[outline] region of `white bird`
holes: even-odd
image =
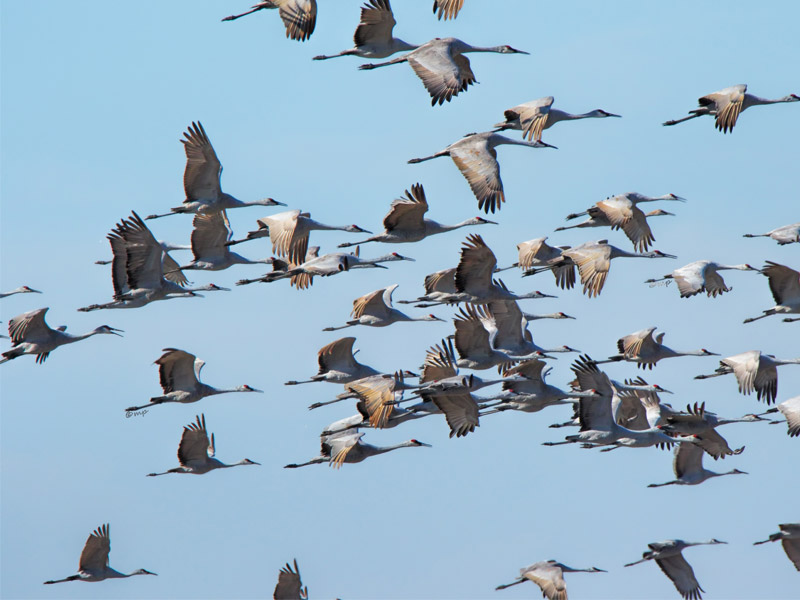
[[[65,326],[54,329],[50,328],[45,321],[45,315],[49,308],[41,308],[33,311],[27,312],[10,319],[8,326],[8,331],[13,347],[2,353],[0,364],[26,354],[36,354],[36,364],[43,364],[51,352],[60,346],[76,342],[98,334],[106,334],[121,335],[116,332],[123,331],[106,325],[98,327],[91,331],[81,335],[72,335],[64,332]]]
[[[529,581],[533,582],[541,589],[543,596],[549,600],[568,600],[567,589],[563,574],[575,572],[607,572],[595,567],[584,569],[575,569],[553,560],[549,560],[535,563],[527,567],[520,569],[520,577],[512,583],[497,586],[494,590],[500,590]]]
[[[397,52],[413,50],[418,47],[392,36],[393,29],[396,24],[389,0],[369,0],[361,7],[360,20],[353,37],[354,48],[343,51],[333,55],[320,55],[313,57],[313,60],[324,60],[344,56],[356,56],[364,58],[385,58]]]
[[[162,389],[163,395],[151,398],[148,404],[136,407],[128,407],[125,412],[131,412],[168,402],[191,403],[196,402],[208,396],[236,392],[263,392],[246,385],[228,389],[218,389],[200,382],[199,377],[205,362],[189,352],[173,348],[165,348],[162,355],[153,363],[159,365],[159,378]]]
[[[793,94],[776,99],[765,99],[746,93],[747,84],[738,84],[698,98],[699,108],[689,111],[690,115],[679,119],[666,121],[662,125],[669,126],[684,122],[694,118],[706,115],[715,116],[715,128],[724,133],[732,132],[740,113],[750,107],[760,105],[800,101],[800,96]]]
[[[174,473],[188,473],[201,475],[215,469],[232,467],[244,465],[259,465],[259,463],[246,459],[234,464],[225,464],[215,458],[215,438],[213,432],[209,438],[206,426],[204,414],[196,416],[196,421],[184,427],[177,454],[181,466],[162,473],[151,473],[147,476],[156,476]]]
[[[257,220],[259,229],[253,232],[249,232],[246,239],[228,242],[229,246],[253,239],[269,236],[272,244],[272,250],[277,256],[286,257],[289,261],[299,264],[303,262],[308,250],[309,235],[312,230],[323,231],[331,231],[336,230],[357,233],[372,233],[354,224],[343,226],[328,225],[310,218],[310,213],[297,210],[292,210],[261,218]]]
[[[758,416],[762,416],[766,414],[773,413],[780,411],[786,419],[786,423],[788,427],[787,435],[791,437],[800,437],[800,396],[796,396],[779,404],[775,407],[770,409]],[[772,421],[769,423],[774,424],[782,423],[781,421]]]
[[[462,8],[465,0],[434,0],[433,7],[433,12],[438,13],[437,18],[441,20],[455,19]]]
[[[279,9],[279,15],[284,24],[286,31],[286,37],[299,41],[306,41],[313,34],[316,22],[317,8],[316,0],[262,0],[256,4],[248,11],[237,15],[233,15],[223,18],[222,21],[231,21],[264,9]]]
[[[181,206],[172,208],[170,213],[158,215],[150,215],[145,219],[153,219],[178,214],[205,212],[212,212],[248,206],[267,206],[286,205],[269,198],[248,202],[243,202],[221,190],[221,182],[222,166],[211,143],[200,121],[191,123],[181,142],[183,143],[187,159],[184,175],[184,187],[186,198]]]
[[[789,225],[781,226],[763,234],[745,234],[742,236],[746,238],[763,237],[769,237],[776,241],[779,245],[783,245],[800,242],[800,222]]]
[[[94,304],[77,310],[84,312],[101,309],[120,309],[141,307],[155,301],[181,297],[199,296],[198,291],[229,291],[225,288],[211,284],[195,288],[183,287],[187,282],[175,261],[168,257],[143,220],[134,211],[129,219],[122,219],[107,236],[113,252],[112,271],[112,281],[114,289],[114,301],[103,304]]]
[[[768,279],[770,290],[776,303],[774,307],[766,310],[759,316],[745,319],[743,323],[749,323],[774,314],[800,314],[800,272],[783,265],[766,260],[766,265],[761,271]],[[784,322],[800,321],[800,318],[783,318]]]
[[[181,270],[209,270],[214,271],[226,269],[236,264],[272,264],[273,258],[251,260],[229,250],[226,243],[232,233],[226,222],[225,211],[210,213],[197,213],[193,219],[193,230],[191,236],[191,246],[194,259],[186,265],[180,267]]]
[[[394,284],[388,287],[377,290],[353,300],[353,309],[351,315],[353,319],[342,326],[336,327],[326,327],[322,331],[334,331],[358,325],[363,325],[373,327],[385,327],[397,322],[408,321],[445,321],[431,314],[418,317],[412,317],[392,307],[392,294],[399,284]]]
[[[517,145],[535,148],[556,148],[541,141],[531,142],[515,140],[493,132],[470,133],[441,151],[429,156],[410,159],[408,164],[414,164],[449,155],[467,180],[474,195],[478,201],[478,207],[488,213],[498,211],[505,200],[503,185],[500,176],[500,166],[497,160],[496,147],[500,145]]]
[[[655,560],[659,567],[672,582],[682,597],[687,600],[701,600],[700,592],[704,592],[696,578],[692,568],[682,555],[682,550],[691,546],[723,544],[728,543],[715,539],[702,542],[686,542],[682,540],[669,540],[648,544],[649,551],[644,552],[641,560],[623,565],[627,567],[651,560]]]
[[[274,590],[273,595],[274,600],[308,600],[308,589],[302,585],[300,574],[296,559],[293,560],[293,567],[288,563],[280,569],[278,581]]]
[[[129,574],[120,573],[109,566],[110,540],[109,525],[105,524],[93,531],[87,540],[80,557],[78,574],[63,579],[46,581],[45,584],[51,584],[69,581],[78,581],[95,582],[113,578],[125,578],[137,575],[158,575],[144,569],[140,569]]]
[[[346,384],[368,376],[381,375],[378,371],[356,361],[353,354],[353,347],[356,337],[343,337],[324,346],[318,352],[318,358],[319,372],[306,381],[287,381],[284,385],[296,385],[306,383],[325,381],[335,383]]]
[[[779,524],[780,531],[774,534],[770,534],[769,539],[753,543],[759,545],[780,540],[786,554],[797,570],[800,571],[800,523]]]
[[[645,216],[668,215],[672,214],[665,211],[654,211],[645,215],[637,205],[641,203],[660,201],[674,201],[687,202],[684,198],[671,193],[657,197],[651,197],[635,192],[629,192],[607,198],[596,203],[583,212],[570,214],[565,218],[569,221],[580,216],[589,215],[589,220],[573,227],[609,226],[614,230],[621,229],[634,245],[635,249],[642,252],[646,251],[655,239]],[[560,227],[556,231],[567,229],[571,227]]]
[[[621,257],[660,258],[676,258],[676,256],[664,253],[657,250],[643,253],[631,253],[609,244],[607,240],[601,240],[594,242],[587,242],[569,249],[562,251],[561,256],[552,260],[549,265],[531,270],[522,275],[529,276],[547,270],[554,270],[566,265],[574,265],[578,267],[583,287],[583,293],[591,298],[599,295],[603,288],[610,268],[610,260]]]
[[[523,130],[523,138],[541,141],[543,130],[548,128],[561,121],[591,118],[621,117],[619,115],[610,113],[600,109],[581,114],[572,114],[552,107],[554,96],[548,96],[519,105],[504,111],[505,122],[495,124],[495,131],[512,130]]]
[[[759,401],[763,400],[768,404],[773,403],[777,396],[777,367],[790,364],[800,364],[800,358],[786,359],[778,359],[773,355],[764,354],[757,350],[752,350],[720,360],[720,367],[712,374],[694,376],[696,379],[706,379],[734,373],[740,393],[748,396],[755,390]]]
[[[686,351],[676,351],[662,344],[666,332],[661,332],[654,337],[653,333],[658,328],[652,327],[625,336],[617,340],[619,354],[610,357],[604,361],[598,361],[598,364],[615,361],[636,362],[638,367],[644,369],[652,369],[658,361],[668,358],[683,356],[719,356],[705,349]]]
[[[407,62],[421,80],[432,98],[431,105],[441,105],[462,91],[466,91],[469,85],[477,82],[470,66],[470,61],[464,54],[471,52],[489,52],[507,54],[517,53],[530,54],[507,45],[488,47],[475,47],[455,38],[449,38],[435,38],[400,57],[381,63],[368,63],[358,66],[361,71]]]
[[[11,290],[8,292],[0,293],[0,299],[16,294],[25,293],[42,293],[41,291],[35,290],[27,286],[22,286]]]
[[[288,464],[283,468],[296,468],[326,462],[331,466],[338,469],[345,463],[358,463],[370,457],[385,453],[399,448],[424,446],[429,448],[430,445],[414,439],[409,440],[393,446],[379,447],[360,442],[365,433],[354,433],[339,433],[321,437],[321,454],[307,462],[298,464]]]
[[[688,264],[675,270],[659,279],[648,279],[644,283],[655,283],[667,280],[674,280],[677,285],[681,298],[688,298],[706,291],[708,297],[715,297],[733,289],[727,287],[718,271],[725,270],[760,271],[748,264],[726,265],[708,260],[700,260]]]
[[[406,189],[405,196],[392,202],[390,210],[383,220],[384,232],[359,242],[343,243],[337,247],[343,248],[369,242],[398,243],[416,242],[432,235],[438,234],[468,226],[498,223],[479,217],[469,219],[453,225],[444,225],[430,219],[423,218],[424,214],[428,212],[428,205],[423,187],[418,183],[413,185],[410,192]]]
[[[561,255],[564,250],[568,250],[571,246],[551,246],[546,243],[546,236],[517,244],[518,256],[518,262],[496,271],[503,271],[514,267],[518,267],[525,271],[550,264]],[[561,289],[571,289],[575,283],[575,266],[571,261],[566,261],[552,270],[557,284]]]
[[[703,448],[695,444],[679,444],[675,451],[673,464],[673,468],[676,479],[668,482],[657,484],[649,484],[648,487],[659,487],[676,484],[679,485],[698,485],[711,478],[733,474],[747,474],[746,472],[736,469],[723,473],[718,473],[705,469],[702,464],[704,452]]]

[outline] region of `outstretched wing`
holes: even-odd
[[[199,201],[209,203],[215,202],[221,194],[220,180],[222,166],[207,135],[200,121],[191,124],[181,141],[184,145],[187,161],[184,174],[184,186],[186,197],[186,202]]]
[[[93,532],[88,538],[80,557],[79,564],[79,571],[85,571],[90,572],[105,569],[109,563],[110,542],[109,525],[104,524]]]

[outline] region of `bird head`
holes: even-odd
[[[467,223],[471,225],[490,224],[497,224],[499,223],[478,216],[472,219]]]
[[[411,439],[408,443],[412,446],[417,446],[432,447],[431,445],[423,442],[421,442],[415,439]]]
[[[658,250],[655,250],[647,254],[649,256],[655,258],[670,258],[675,259],[678,257],[677,256],[665,253]]]
[[[246,392],[250,392],[263,393],[263,391],[258,389],[253,388],[249,385],[243,384],[236,389],[239,391]]]
[[[428,321],[440,321],[444,322],[446,320],[437,317],[432,314],[427,315],[423,318]]]
[[[27,286],[23,286],[19,289],[21,289],[22,293],[42,293],[42,292],[31,288]]]
[[[399,260],[410,261],[414,262],[416,260],[415,259],[408,257],[403,256],[396,252],[392,252],[391,255],[393,258],[388,259],[391,260]]]
[[[201,287],[200,289],[206,291],[230,291],[230,289],[215,285],[215,284],[211,283]]]
[[[151,572],[145,569],[140,569],[133,573],[135,575],[152,575],[157,576],[157,574],[153,572]]]
[[[721,354],[711,352],[704,348],[702,348],[701,351],[702,355],[707,356],[718,356]]]
[[[531,53],[524,51],[516,49],[508,45],[504,45],[499,47],[498,52],[501,53],[518,53],[528,55]]]
[[[261,465],[261,463],[256,462],[246,458],[239,462],[240,465]]]
[[[116,332],[123,332],[123,330],[114,328],[107,325],[103,325],[95,329],[94,332],[100,334],[110,334],[117,335],[122,337],[120,333]]]
[[[271,198],[266,198],[255,201],[255,204],[265,206],[287,206],[285,203],[279,202]]]
[[[621,115],[610,113],[601,109],[598,109],[592,112],[597,113],[597,116],[601,118],[610,117],[614,117],[621,118]]]
[[[363,233],[372,234],[372,232],[368,230],[362,228],[354,224],[350,225],[348,225],[345,229],[345,231],[352,232]]]
[[[664,388],[657,384],[653,384],[652,387],[654,388],[656,392],[661,393],[667,393],[672,394],[672,392]]]
[[[575,319],[575,317],[573,317],[562,312],[557,312],[555,318],[560,319]]]

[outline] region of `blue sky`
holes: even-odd
[[[8,598],[251,598],[270,596],[280,567],[295,556],[313,598],[538,598],[532,583],[495,593],[527,563],[553,558],[575,567],[598,566],[610,573],[568,577],[573,598],[671,598],[677,592],[654,564],[622,569],[655,540],[720,538],[731,544],[687,551],[707,598],[791,598],[798,576],[777,545],[752,547],[783,522],[797,521],[796,444],[780,425],[730,425],[720,432],[745,453],[705,467],[751,473],[691,487],[648,489],[646,484],[671,479],[671,454],[654,449],[619,450],[605,455],[573,447],[542,447],[565,433],[546,426],[568,417],[569,409],[487,416],[473,435],[452,441],[443,419],[432,416],[389,431],[368,431],[364,440],[382,446],[417,437],[434,448],[405,449],[336,471],[323,466],[287,471],[281,466],[317,455],[320,430],[355,410],[344,403],[309,413],[306,405],[334,397],[342,388],[327,383],[287,388],[282,382],[315,374],[317,349],[339,336],[320,329],[346,321],[354,297],[397,282],[396,300],[420,295],[425,274],[455,265],[467,229],[408,246],[364,245],[362,257],[397,251],[417,260],[320,280],[304,293],[281,283],[235,288],[234,281],[263,273],[258,265],[190,277],[235,289],[133,310],[78,313],[75,308],[111,299],[110,273],[92,262],[111,255],[105,235],[123,216],[163,211],[182,202],[183,149],[178,140],[192,120],[201,120],[224,166],[223,189],[243,200],[272,197],[327,223],[354,224],[378,232],[390,202],[417,181],[424,185],[433,219],[452,223],[478,215],[476,202],[462,176],[448,159],[407,166],[407,159],[434,153],[468,132],[487,130],[512,105],[553,94],[556,107],[576,113],[601,108],[624,118],[558,124],[543,136],[559,150],[498,149],[507,201],[491,226],[477,228],[503,265],[516,261],[515,243],[546,235],[557,245],[600,239],[631,249],[622,232],[576,230],[553,233],[566,216],[617,192],[677,193],[689,202],[654,205],[678,214],[652,222],[657,247],[678,260],[616,260],[599,299],[556,288],[549,274],[522,279],[515,270],[502,274],[510,290],[542,290],[559,298],[524,302],[527,312],[567,312],[577,321],[537,321],[529,328],[541,346],[568,344],[600,359],[614,353],[617,337],[654,325],[667,332],[665,343],[676,349],[706,348],[726,356],[756,348],[783,358],[800,356],[796,326],[772,318],[743,326],[742,320],[774,305],[763,275],[733,272],[724,275],[734,291],[719,298],[680,299],[674,286],[650,288],[642,282],[700,258],[762,266],[766,259],[799,268],[800,248],[742,236],[798,221],[797,148],[800,105],[757,107],[744,112],[732,134],[722,136],[707,117],[668,129],[660,124],[695,107],[697,97],[739,82],[764,98],[798,93],[796,34],[799,12],[795,2],[740,4],[725,10],[714,4],[469,1],[456,21],[439,22],[431,14],[429,0],[395,1],[396,35],[412,43],[453,35],[475,45],[509,44],[532,55],[473,55],[471,64],[479,83],[443,107],[431,108],[427,92],[407,65],[359,73],[354,57],[314,63],[310,57],[350,48],[360,2],[321,0],[316,32],[306,44],[289,41],[274,10],[226,24],[219,20],[249,3],[176,0],[162,3],[12,2],[2,3],[2,266],[0,290],[27,284],[46,293],[3,299],[0,319],[49,305],[48,322],[79,333],[105,323],[125,330],[125,338],[102,336],[56,351],[42,367],[26,356],[2,367],[1,596]],[[678,408],[697,401],[726,417],[765,410],[764,404],[738,394],[732,377],[695,381],[718,366],[713,357],[669,359],[644,376],[676,393],[665,400]],[[155,361],[163,347],[182,347],[207,361],[202,380],[223,388],[245,383],[265,391],[155,408],[143,417],[125,419],[123,409],[160,393]],[[433,311],[449,322],[397,324],[387,329],[353,328],[359,360],[383,371],[418,368],[428,347],[452,332],[452,308]],[[202,411],[216,437],[218,458],[229,463],[247,457],[263,465],[194,476],[143,477],[173,467],[181,429]],[[43,581],[73,574],[87,534],[104,522],[112,523],[111,566],[126,572],[145,567],[160,576],[43,587]],[[156,238],[187,244],[192,219],[178,216],[151,222]],[[228,213],[239,237],[275,208],[245,208]],[[778,402],[800,394],[800,367],[780,369]],[[311,238],[325,253],[353,235],[326,231]],[[566,388],[570,354],[555,360],[549,382]],[[263,240],[238,247],[249,258],[269,255]],[[606,369],[616,379],[638,375],[632,365],[614,364]]]

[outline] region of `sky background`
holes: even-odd
[[[538,289],[559,298],[523,301],[526,312],[567,312],[575,321],[536,321],[529,327],[539,346],[570,345],[598,359],[615,353],[617,338],[654,325],[667,332],[665,343],[678,350],[706,348],[725,357],[756,348],[783,358],[800,356],[798,327],[774,317],[743,326],[742,320],[774,305],[765,276],[725,271],[729,295],[680,299],[676,288],[642,283],[695,260],[800,266],[800,246],[740,237],[798,221],[797,141],[800,136],[800,104],[757,107],[744,112],[732,134],[722,136],[705,117],[668,129],[660,124],[694,109],[698,96],[741,82],[763,98],[799,93],[796,41],[800,10],[795,2],[739,3],[723,10],[714,3],[468,1],[456,21],[436,21],[429,0],[395,0],[396,35],[413,44],[452,35],[475,45],[509,44],[532,55],[471,55],[478,82],[445,106],[431,108],[428,93],[407,65],[359,73],[355,57],[312,63],[311,57],[350,48],[361,2],[321,0],[315,33],[305,44],[286,39],[277,11],[264,11],[229,24],[219,19],[249,6],[248,2],[179,1],[131,3],[3,1],[2,6],[2,264],[0,291],[26,284],[45,292],[2,299],[1,320],[48,305],[48,323],[78,334],[104,323],[125,330],[125,338],[99,336],[53,353],[43,367],[27,356],[2,366],[1,595],[5,598],[270,598],[280,566],[296,557],[312,598],[538,598],[533,583],[494,593],[526,564],[552,558],[577,568],[596,566],[610,573],[567,576],[572,598],[675,598],[678,592],[653,563],[625,569],[653,540],[722,538],[730,545],[690,549],[686,554],[708,598],[791,598],[797,595],[798,575],[777,544],[753,547],[782,523],[798,521],[798,440],[787,437],[785,425],[731,424],[720,431],[743,454],[704,465],[714,471],[745,470],[749,476],[717,478],[698,486],[645,487],[673,478],[671,452],[629,448],[603,454],[571,446],[543,447],[575,430],[546,428],[569,417],[569,407],[487,416],[472,435],[451,441],[443,417],[435,416],[365,435],[364,441],[387,446],[414,437],[434,447],[404,449],[335,471],[322,464],[292,471],[281,467],[317,456],[320,430],[355,411],[347,402],[309,413],[307,405],[335,397],[342,387],[324,383],[286,388],[282,382],[316,374],[316,350],[343,335],[356,335],[359,360],[383,371],[419,368],[427,348],[452,332],[452,308],[425,309],[448,321],[321,332],[348,319],[353,298],[396,282],[395,300],[419,296],[425,274],[456,265],[465,235],[479,232],[504,266],[516,261],[516,243],[547,235],[551,244],[574,244],[604,238],[631,251],[624,234],[601,229],[552,233],[568,215],[616,193],[679,194],[689,202],[646,205],[678,214],[651,221],[657,247],[678,260],[615,260],[599,299],[556,288],[549,273],[524,279],[514,270],[501,277],[517,293]],[[109,269],[92,263],[111,256],[106,235],[123,216],[164,212],[184,200],[182,133],[193,120],[201,120],[225,168],[222,189],[244,201],[270,196],[327,224],[355,224],[378,233],[390,202],[417,181],[424,185],[433,219],[453,224],[480,214],[467,184],[449,158],[410,166],[405,161],[439,151],[468,132],[488,130],[510,107],[550,94],[562,110],[578,113],[600,108],[624,117],[557,124],[543,138],[560,149],[498,148],[507,201],[490,225],[443,234],[417,244],[361,246],[362,257],[397,251],[417,260],[320,279],[302,293],[282,282],[236,288],[234,281],[264,273],[259,265],[189,275],[196,284],[213,282],[233,290],[116,311],[77,313],[76,308],[112,299]],[[718,357],[667,360],[643,376],[675,393],[662,399],[677,408],[699,401],[726,418],[766,410],[765,404],[739,394],[732,376],[697,382],[693,375],[714,372]],[[222,388],[247,383],[266,393],[217,396],[193,405],[158,406],[142,417],[125,418],[124,409],[161,393],[154,361],[166,346],[184,349],[207,361],[202,381]],[[175,467],[180,431],[202,411],[217,440],[217,458],[228,463],[250,458],[263,466],[148,479],[145,474]],[[43,587],[41,582],[74,574],[86,536],[106,521],[112,525],[111,566],[126,573],[144,567],[160,576]],[[156,238],[188,244],[192,217],[178,216],[149,222]],[[236,236],[256,228],[256,219],[282,209],[258,207],[229,211]],[[778,402],[800,394],[800,367],[780,368]],[[310,241],[326,252],[359,236],[342,232],[314,232]],[[566,388],[574,355],[559,355],[548,382]],[[264,240],[237,246],[249,258],[269,256]],[[619,380],[642,372],[625,363],[606,367]]]

